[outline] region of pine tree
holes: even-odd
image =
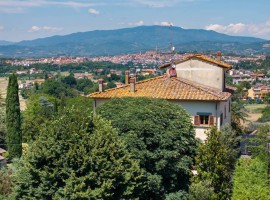
[[[27,153],[23,158],[14,175],[16,188],[16,199],[103,199],[107,200],[118,199],[137,199],[144,184],[143,177],[144,172],[140,169],[139,162],[127,151],[125,142],[118,136],[117,131],[111,126],[109,122],[97,116],[93,117],[89,110],[82,111],[74,108],[68,108],[62,111],[61,116],[56,116],[54,120],[49,121],[45,124],[41,125],[37,139],[30,144]]]
[[[6,101],[6,124],[7,128],[6,139],[7,148],[9,152],[10,159],[14,158],[15,157],[20,157],[22,153],[22,142],[21,125],[20,108],[18,92],[18,85],[17,78],[15,74],[12,74],[9,78]]]

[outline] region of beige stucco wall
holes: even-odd
[[[198,112],[211,113],[214,117],[215,115],[215,124],[216,122],[216,115],[219,111],[216,110],[216,108],[219,108],[219,103],[217,102],[198,101],[183,101],[169,100],[170,102],[175,103],[181,106],[186,110],[189,115],[190,113],[192,123],[194,123],[194,116],[197,115]],[[206,136],[205,131],[210,127],[208,126],[194,126],[194,127],[196,134],[196,138],[198,138],[204,141],[206,138]]]
[[[225,72],[223,68],[217,66],[217,65],[213,64],[203,61],[195,59],[191,59],[176,65],[177,78],[178,77],[182,78],[199,83],[201,83],[204,85],[216,88],[216,89],[223,90],[224,88],[224,74]]]
[[[219,101],[217,114],[218,118],[218,126],[217,126],[219,130],[226,124],[231,124],[231,108],[229,110],[229,107],[231,107],[231,99],[230,97],[226,102],[220,102]],[[220,124],[220,116],[222,112],[223,114],[223,122],[221,126]],[[225,112],[226,110],[226,114],[225,116]]]
[[[170,102],[175,103],[183,107],[191,116],[192,123],[194,123],[194,116],[199,112],[212,113],[212,114],[215,118],[214,122],[219,130],[226,124],[231,124],[231,109],[229,109],[229,106],[231,106],[231,99],[230,97],[227,101],[221,102],[222,101],[218,102],[196,101],[180,101],[170,100]],[[194,126],[194,128],[196,132],[196,137],[199,138],[204,141],[206,137],[205,131],[210,127],[204,126]],[[220,125],[220,114],[223,113],[223,123],[221,127]],[[225,105],[226,107],[226,119],[225,116]]]

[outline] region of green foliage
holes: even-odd
[[[92,111],[93,105],[93,100],[89,98],[81,96],[77,96],[77,97],[67,99],[66,103],[66,107],[71,107],[69,108],[73,107],[77,109],[78,110],[85,111],[83,110],[88,110]]]
[[[210,200],[215,199],[217,198],[215,192],[214,193],[214,189],[211,185],[210,182],[206,181],[201,181],[197,183],[195,182],[192,183],[189,188],[189,192],[188,199],[191,200]]]
[[[243,81],[244,82],[240,82],[240,84],[239,84],[241,88],[251,89],[249,88],[251,88],[251,84],[249,82]]]
[[[270,106],[266,106],[263,110],[262,112],[262,116],[256,121],[260,122],[269,122],[270,120]]]
[[[6,139],[7,148],[9,152],[9,155],[11,159],[15,157],[20,157],[22,153],[22,143],[21,125],[20,106],[18,92],[18,85],[17,78],[15,74],[12,74],[9,78],[8,89],[7,87],[6,108],[6,124],[7,128]]]
[[[184,191],[177,191],[179,192],[171,193],[167,195],[166,196],[165,200],[188,200],[188,194]]]
[[[76,86],[79,91],[83,92],[85,88],[89,87],[93,87],[93,85],[94,85],[92,81],[88,79],[78,79],[77,81],[77,85]]]
[[[60,102],[54,97],[50,95],[44,94],[33,94],[27,101],[27,107],[25,111],[23,112],[22,129],[23,141],[25,142],[29,142],[33,140],[38,136],[39,130],[41,125],[52,118],[55,112],[56,107]]]
[[[13,187],[12,183],[12,179],[11,174],[12,174],[11,170],[4,168],[0,170],[0,197],[1,199],[5,199],[11,194]]]
[[[243,131],[243,127],[241,126],[241,122],[245,122],[246,121],[246,117],[248,116],[245,111],[244,105],[240,102],[238,101],[234,101],[233,103],[232,101],[231,110],[232,116],[231,121],[231,125],[234,130],[239,133],[242,133]]]
[[[70,74],[69,76],[64,77],[61,81],[66,84],[70,86],[71,87],[76,86],[77,82],[75,78],[74,79],[74,74]]]
[[[109,82],[107,85],[108,89],[113,88],[117,87],[115,86],[117,85],[112,82]]]
[[[6,122],[5,124],[6,118],[6,114],[5,107],[0,106],[0,148],[5,142],[6,126]]]
[[[42,84],[41,89],[41,93],[43,93],[51,95],[58,98],[66,97],[73,97],[78,95],[78,92],[77,92],[73,89],[67,87],[67,85],[58,81],[54,79],[48,79]]]
[[[147,187],[141,192],[144,196],[144,199],[165,199],[165,195],[176,192],[182,189],[187,189],[191,172],[191,168],[196,149],[196,143],[194,130],[189,116],[183,108],[177,105],[164,100],[144,98],[117,98],[106,102],[98,108],[98,113],[105,118],[112,120],[112,125],[119,130],[120,135],[126,140],[128,149],[135,157],[141,161],[141,167],[146,170]]]
[[[252,157],[260,156],[262,155],[266,155],[268,150],[267,150],[266,146],[270,141],[270,137],[269,139],[268,134],[270,131],[270,125],[263,125],[258,128],[258,131],[254,137],[246,140],[244,138],[243,141],[248,142],[246,143],[248,144],[247,147],[248,151],[251,153]]]
[[[3,146],[3,145],[5,142],[6,125],[5,120],[6,122],[6,117],[5,104],[3,98],[2,100],[1,92],[0,95],[0,147]]]
[[[226,84],[227,85],[233,85],[233,80],[232,76],[227,73],[225,74],[226,78],[225,76]]]
[[[240,158],[236,166],[233,183],[233,189],[232,200],[237,200],[258,199],[269,200],[270,198],[270,193],[268,179],[268,159],[261,159],[258,157],[250,159],[251,158]]]
[[[99,88],[97,84],[96,84],[91,87],[85,87],[83,91],[85,95],[95,92],[97,92]]]
[[[214,192],[218,196],[215,198],[220,200],[229,198],[231,193],[231,180],[237,156],[237,152],[234,148],[236,145],[238,139],[235,134],[232,134],[232,131],[227,128],[228,133],[223,133],[218,131],[216,127],[212,127],[209,131],[206,132],[207,138],[204,144],[199,146],[198,154],[196,157],[196,167],[198,174],[195,179],[195,182],[203,181],[207,181],[211,184],[209,185],[214,188]]]
[[[264,100],[268,105],[270,102],[270,93],[267,93],[264,98]]]
[[[119,137],[115,129],[106,121],[97,116],[92,119],[92,113],[88,110],[83,111],[74,109],[67,109],[59,116],[52,121],[47,123],[40,127],[39,137],[29,147],[27,154],[23,159],[16,173],[16,199],[116,199],[135,199],[140,193],[138,192],[142,182],[142,172],[139,166],[139,162],[133,159],[127,151],[124,143]]]

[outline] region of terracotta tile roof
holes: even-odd
[[[135,87],[136,91],[134,92],[130,92],[130,84],[117,88],[110,89],[100,92],[93,93],[88,96],[91,98],[103,98],[126,97],[145,97],[166,99],[177,100],[192,100],[215,101],[220,101],[227,100],[232,94],[228,92],[222,92],[216,89],[205,86],[180,78],[175,77],[171,78],[167,77],[167,75],[165,75],[143,81],[137,82]]]
[[[179,60],[172,62],[175,64],[179,64],[188,60],[195,59],[196,59],[208,62],[214,64],[215,64],[220,67],[224,68],[231,69],[231,65],[221,62],[218,61],[203,55],[199,54],[193,54],[195,55],[188,56],[181,60]],[[169,67],[172,63],[167,63],[161,66],[158,67],[160,68],[164,68]]]

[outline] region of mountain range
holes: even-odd
[[[149,50],[159,49],[162,52],[169,52],[170,46],[174,45],[177,51],[195,51],[199,52],[220,50],[224,52],[240,54],[270,52],[269,41],[253,37],[231,36],[215,32],[215,31],[199,29],[185,29],[178,27],[154,26],[139,26],[139,27],[119,29],[115,30],[100,30],[84,32],[80,32],[62,36],[55,36],[44,38],[13,43],[5,41],[0,41],[0,57],[41,57],[65,55],[78,56],[87,56],[110,55],[143,52]]]

